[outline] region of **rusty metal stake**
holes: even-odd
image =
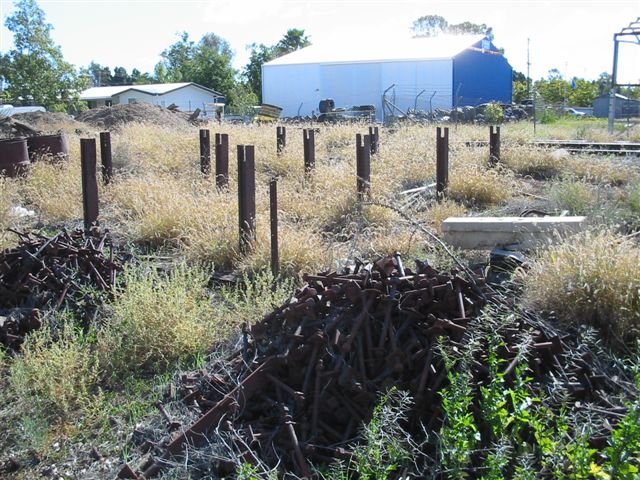
[[[200,147],[200,161],[201,173],[206,176],[209,176],[211,168],[210,134],[210,132],[208,129],[200,129],[199,133]]]
[[[370,151],[372,155],[378,153],[379,149],[379,129],[376,125],[376,127],[369,127],[369,135],[371,139],[371,146]]]
[[[448,127],[440,128],[442,127],[437,127],[436,158],[436,191],[439,198],[440,198],[446,195],[446,191],[448,187],[448,168],[449,160],[448,158],[449,154],[448,135],[449,131]]]
[[[490,166],[495,166],[500,160],[500,126],[490,126],[490,140],[489,144],[490,148],[490,153],[489,162]]]
[[[238,172],[238,191],[239,213],[239,244],[240,252],[244,254],[248,253],[252,243],[255,239],[255,223],[256,209],[255,186],[255,154],[254,146],[250,145],[237,145]]]
[[[277,210],[278,206],[277,199],[277,179],[273,178],[270,182],[270,228],[271,250],[271,269],[274,282],[279,274],[279,259],[278,236],[278,215]]]
[[[222,134],[216,133],[215,138],[216,173],[216,184],[218,188],[224,188],[228,187],[229,179],[229,139],[228,134]]]
[[[305,170],[306,174],[310,173],[315,167],[315,131],[312,129],[303,129],[304,160]]]
[[[104,185],[108,185],[112,179],[113,173],[112,160],[111,141],[110,132],[100,132],[100,139],[101,167],[102,177]]]
[[[356,134],[356,152],[357,174],[357,189],[358,197],[361,201],[366,195],[370,193],[370,166],[371,140],[369,135]]]
[[[96,223],[98,219],[99,211],[98,190],[96,174],[96,139],[81,139],[81,171],[82,181],[83,209],[84,225],[85,231],[89,231],[92,225]]]
[[[286,128],[283,126],[278,126],[276,130],[276,140],[277,152],[278,154],[282,153],[284,149],[286,146]]]

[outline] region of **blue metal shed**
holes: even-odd
[[[437,37],[396,39],[391,42],[387,38],[359,39],[334,45],[312,45],[264,64],[262,68],[262,83],[263,102],[283,107],[282,116],[310,115],[317,113],[320,99],[333,98],[337,107],[348,107],[358,105],[375,105],[377,119],[382,120],[384,108],[393,110],[396,114],[405,113],[410,109],[428,110],[478,104],[493,101],[510,103],[512,94],[512,68],[499,50],[484,35],[444,36]]]

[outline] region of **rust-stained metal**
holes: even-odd
[[[96,140],[92,138],[90,139],[81,139],[81,165],[84,225],[85,231],[89,231],[91,227],[97,224],[99,213],[99,207],[96,164]]]
[[[237,145],[238,174],[238,195],[239,217],[239,246],[240,252],[244,254],[248,253],[255,238],[256,199],[255,194],[255,153],[254,146],[250,145]]]
[[[110,183],[113,176],[112,151],[111,144],[111,136],[110,132],[106,131],[100,133],[100,145],[101,165],[101,169],[103,184],[107,185]]]
[[[229,179],[229,138],[228,134],[215,133],[215,148],[216,170],[216,186],[221,189],[228,187]]]
[[[436,192],[440,198],[445,195],[448,187],[449,146],[449,131],[448,127],[437,127],[436,132]]]
[[[315,129],[303,129],[303,140],[304,162],[305,173],[311,173],[315,167]]]
[[[210,136],[210,131],[207,129],[200,129],[199,134],[200,156],[200,167],[201,173],[205,176],[209,176],[211,169],[211,159]]]
[[[277,189],[277,179],[273,178],[270,182],[269,188],[270,200],[270,238],[271,260],[271,270],[274,281],[279,275],[280,266],[279,263],[278,227],[278,212]]]
[[[357,191],[359,199],[363,199],[370,194],[370,162],[371,148],[370,144],[371,140],[369,135],[356,134],[356,164],[357,186]]]
[[[494,166],[500,162],[500,126],[493,126],[493,125],[489,127],[490,131],[489,152],[489,162],[490,166]]]
[[[379,143],[379,127],[375,126],[376,127],[370,127],[368,128],[370,139],[371,137],[370,150],[371,154],[373,155],[378,153],[380,144]]]
[[[277,126],[276,129],[276,141],[277,153],[279,154],[283,152],[286,146],[286,127],[282,126]]]

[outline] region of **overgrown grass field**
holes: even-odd
[[[316,125],[316,169],[309,175],[304,174],[302,126],[287,125],[287,148],[277,155],[274,125],[212,125],[213,131],[230,134],[230,187],[220,190],[199,172],[198,129],[172,130],[132,123],[111,135],[115,175],[110,186],[100,186],[100,222],[123,248],[130,249],[138,260],[129,265],[112,300],[105,300],[92,327],[82,330],[71,312],[47,312],[44,328],[29,335],[19,355],[12,357],[0,350],[0,415],[6,427],[0,430],[0,465],[17,462],[22,468],[0,470],[0,477],[31,478],[53,471],[63,478],[112,478],[120,463],[129,459],[132,433],[138,424],[158,414],[154,406],[169,378],[185,369],[203,366],[211,352],[232,348],[243,324],[255,321],[288,298],[304,273],[342,269],[357,257],[366,259],[400,252],[406,259],[427,258],[436,266],[451,268],[451,262],[417,225],[438,235],[443,220],[452,215],[517,215],[527,208],[588,216],[589,231],[556,247],[530,254],[531,268],[513,278],[515,294],[525,307],[551,315],[562,328],[599,328],[617,347],[605,347],[623,375],[632,376],[639,363],[634,343],[640,336],[640,248],[634,235],[640,227],[640,163],[636,160],[566,154],[530,147],[533,131],[530,122],[502,126],[502,162],[490,168],[487,149],[466,147],[464,142],[488,139],[488,127],[450,125],[450,181],[447,200],[439,202],[428,191],[405,192],[435,181],[435,127],[407,125],[380,131],[381,152],[371,157],[371,196],[361,203],[356,193],[355,134],[367,132],[364,125]],[[509,393],[497,373],[481,395],[494,429],[495,462],[473,478],[499,479],[507,464],[517,457],[517,478],[541,478],[527,455],[534,453],[545,461],[544,478],[636,478],[640,443],[633,392],[619,401],[631,405],[604,452],[592,451],[585,442],[590,430],[579,428],[580,419],[540,393],[532,395],[525,372],[519,372],[520,383]],[[40,229],[49,232],[82,225],[79,138],[70,133],[71,157],[66,163],[37,162],[25,179],[0,178],[0,248],[11,248],[18,238],[6,229]],[[429,465],[444,478],[464,478],[476,434],[468,421],[469,378],[462,373],[450,375],[449,388],[443,391],[445,424],[441,433],[441,455]],[[356,463],[376,453],[384,466],[402,465],[414,451],[392,435],[380,435],[380,427],[400,414],[387,405],[411,402],[403,396],[384,402],[365,431],[366,442],[354,464],[322,474],[330,478],[385,478],[396,470]],[[236,144],[256,146],[256,240],[246,256],[238,248]],[[582,120],[558,125],[538,125],[537,137],[610,141],[603,122]],[[275,289],[269,273],[269,179],[278,178],[281,277]],[[525,428],[540,436],[545,452],[529,452],[519,444]],[[210,281],[214,272],[233,272],[245,281],[236,286],[216,286]],[[464,263],[486,258],[486,252],[457,252]],[[238,469],[238,478],[262,478],[245,465]],[[531,403],[524,421],[518,410],[527,397]],[[34,212],[24,217],[17,206]],[[640,140],[637,126],[630,140]]]

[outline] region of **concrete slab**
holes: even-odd
[[[527,249],[553,243],[568,235],[578,233],[586,227],[585,216],[548,216],[546,217],[450,217],[442,223],[443,240],[449,244],[462,249],[488,249],[496,247],[516,246],[521,249]]]

